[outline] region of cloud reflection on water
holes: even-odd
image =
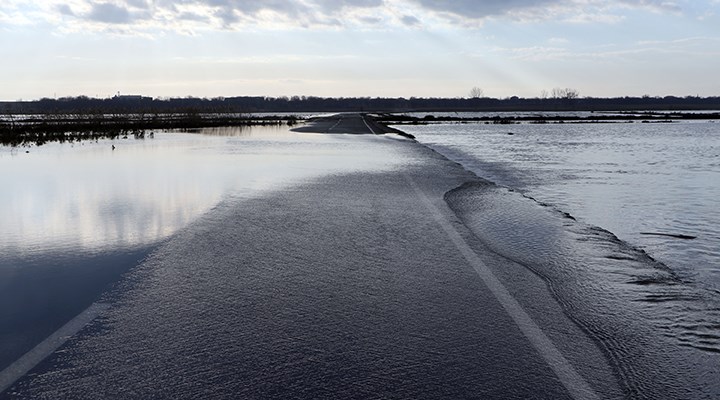
[[[189,133],[157,133],[154,139],[88,142],[71,144],[49,144],[26,152],[0,148],[0,168],[5,172],[0,178],[0,221],[0,251],[5,254],[20,256],[50,252],[95,251],[142,246],[164,239],[229,196],[249,197],[327,174],[387,168],[394,162],[373,156],[372,142],[384,138],[335,135],[300,135],[279,127],[256,127],[249,130],[213,130],[207,134]],[[364,141],[368,146],[347,146],[347,141]]]

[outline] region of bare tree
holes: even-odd
[[[540,94],[540,98],[543,99],[547,99],[549,95],[547,90],[543,89]]]
[[[484,96],[484,90],[478,87],[474,87],[470,90],[469,95],[469,97],[472,98],[483,98]]]
[[[552,89],[551,97],[555,99],[562,99],[571,100],[579,98],[579,93],[576,89],[568,88],[561,88],[557,87]]]
[[[570,88],[566,88],[565,91],[565,98],[569,100],[571,100],[576,99],[580,97],[579,92],[575,89]]]

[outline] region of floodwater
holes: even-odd
[[[374,171],[391,167],[394,159],[378,159],[355,140],[352,148],[346,146],[349,139],[343,135],[330,136],[289,132],[286,127],[204,129],[193,133],[173,132],[155,132],[152,138],[87,141],[76,143],[49,143],[39,147],[0,147],[0,281],[0,369],[4,368],[94,301],[127,271],[140,262],[160,243],[227,198],[249,198],[281,188],[304,184],[318,177],[353,171]],[[367,137],[365,143],[379,138]]]
[[[525,270],[512,275],[530,286],[513,288],[522,304],[543,304],[527,310],[566,356],[559,358],[589,381],[566,374],[557,378],[557,357],[542,357],[528,338],[540,335],[519,329],[516,311],[510,316],[466,259],[471,245],[478,245],[443,200],[444,193],[475,177],[447,159],[414,142],[391,135],[321,135],[252,130],[250,135],[228,136],[220,129],[217,134],[167,136],[106,149],[111,142],[97,143],[106,160],[131,146],[155,146],[152,140],[168,140],[135,162],[124,162],[122,167],[158,159],[165,150],[175,154],[143,172],[165,174],[164,165],[174,161],[178,185],[182,189],[185,175],[192,190],[208,181],[208,194],[219,193],[196,208],[202,210],[168,236],[152,238],[159,243],[95,302],[100,315],[2,394],[1,398],[337,398],[360,399],[371,397],[408,398],[526,398],[533,395],[568,400],[572,393],[596,391],[613,398],[622,393],[609,365],[596,345],[565,317],[539,281]],[[191,175],[209,163],[221,179]],[[504,271],[509,264],[479,252],[495,270]],[[29,312],[28,303],[15,304],[15,315]],[[7,268],[21,271],[35,270],[27,264]],[[150,181],[145,190],[161,188],[160,181]],[[63,303],[69,296],[58,293],[55,303]],[[34,271],[33,278],[46,277],[48,271]],[[85,274],[74,274],[74,281],[87,281]],[[77,247],[66,255],[81,259]],[[172,149],[178,140],[188,140],[183,147]],[[55,268],[73,270],[72,262]]]
[[[481,177],[417,143],[389,136],[297,134],[283,128],[217,129],[186,133],[155,133],[153,138],[57,144],[0,151],[2,174],[1,219],[0,270],[0,368],[4,368],[91,303],[107,305],[99,316],[2,395],[11,398],[226,398],[234,396],[250,398],[531,398],[715,398],[720,392],[718,308],[713,292],[668,262],[652,258],[611,229],[525,189],[552,185],[560,173],[569,146],[561,127],[512,126],[486,127],[487,142],[474,142],[482,125],[462,125],[465,135],[449,125],[403,128]],[[593,150],[577,158],[576,174],[593,170]],[[487,163],[474,150],[528,160]],[[629,159],[610,161],[613,169],[632,170]],[[572,141],[591,144],[598,137],[577,135]],[[569,204],[581,204],[570,195],[557,194]],[[606,148],[621,139],[602,140]],[[555,149],[546,153],[533,150],[544,146]],[[523,177],[537,184],[522,187]]]
[[[720,295],[720,213],[717,209],[720,192],[720,124],[712,122],[663,124],[618,123],[606,124],[521,124],[517,125],[449,124],[403,127],[406,131],[417,136],[419,141],[432,147],[481,176],[500,185],[518,190],[592,225],[608,230],[634,246],[642,249],[674,270],[680,276]],[[694,236],[691,240],[649,233]]]
[[[254,127],[250,128],[205,129],[197,133],[157,132],[152,139],[103,140],[70,144],[51,143],[39,147],[21,148],[0,147],[0,169],[4,172],[0,177],[0,219],[4,222],[0,227],[0,253],[28,256],[53,250],[68,251],[76,250],[93,251],[141,246],[162,240],[217,204],[225,196],[246,196],[328,173],[364,168],[383,168],[373,165],[370,155],[342,150],[343,137],[326,137],[318,135],[299,135],[281,127]],[[324,155],[321,162],[317,157],[318,153]],[[335,171],[328,170],[327,165],[332,165]]]
[[[691,398],[716,396],[720,353],[720,214],[716,209],[720,193],[720,124],[709,122],[660,124],[520,124],[516,125],[440,124],[401,127],[420,141],[496,185],[464,187],[448,194],[445,199],[477,236],[495,252],[522,264],[545,279],[573,319],[605,346],[625,382],[633,382],[628,391],[635,397],[646,397],[653,380],[666,379],[676,393],[661,396]],[[677,365],[665,371],[659,364]],[[696,239],[685,239],[667,235],[684,235]],[[685,392],[683,387],[702,388]]]

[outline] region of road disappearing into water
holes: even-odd
[[[428,398],[577,399],[622,398],[625,394],[602,349],[565,315],[543,280],[514,262],[490,252],[446,205],[443,195],[466,182],[480,180],[459,165],[413,141],[394,134],[362,114],[345,114],[317,119],[296,132],[338,134],[337,143],[320,142],[317,157],[331,166],[345,161],[333,156],[333,148],[348,146],[388,167],[337,173],[281,187],[249,197],[230,197],[159,246],[146,260],[127,274],[93,309],[95,320],[64,335],[69,339],[28,367],[29,373],[1,372],[8,382],[0,398],[348,398]],[[313,135],[298,134],[298,141],[313,141]]]

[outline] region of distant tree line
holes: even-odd
[[[675,96],[655,97],[650,96],[606,98],[580,97],[573,89],[554,89],[551,96],[536,98],[521,98],[515,96],[501,99],[484,97],[481,89],[476,89],[469,98],[417,98],[345,97],[335,98],[310,96],[270,97],[254,96],[207,98],[188,97],[184,98],[156,98],[137,96],[119,96],[101,99],[83,96],[54,99],[46,98],[33,101],[0,102],[0,115],[17,114],[84,113],[200,113],[313,112],[353,112],[374,111],[395,112],[424,111],[620,111],[643,110],[720,110],[720,97]]]

